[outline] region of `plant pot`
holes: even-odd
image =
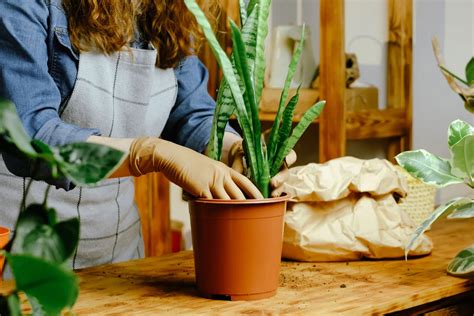
[[[265,298],[275,295],[278,286],[282,246],[284,216],[289,195],[283,197],[255,200],[219,200],[199,199],[189,201],[197,287],[201,295],[210,298],[237,300],[253,300]]]
[[[0,249],[3,249],[7,244],[9,240],[10,231],[8,228],[4,227],[0,227]],[[4,262],[5,259],[4,256],[0,255],[0,280],[2,279]]]

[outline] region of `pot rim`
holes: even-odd
[[[206,198],[191,199],[190,202],[194,202],[206,204],[264,204],[277,203],[290,200],[291,196],[290,194],[284,193],[285,194],[279,197],[266,198],[262,199],[244,199],[246,200],[239,199],[241,200],[235,199],[231,200],[221,199],[204,199]]]
[[[10,230],[9,228],[0,226],[0,236],[2,236],[9,235],[10,234]]]

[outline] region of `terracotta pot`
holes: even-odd
[[[9,240],[9,237],[10,231],[8,228],[4,227],[0,227],[0,249],[4,249],[2,248],[5,247]],[[2,278],[4,262],[4,257],[0,255],[0,281]]]
[[[259,200],[215,200],[199,199],[189,201],[197,287],[201,295],[210,298],[237,300],[253,300],[274,296],[278,287],[282,245],[284,216],[289,195],[281,197]]]

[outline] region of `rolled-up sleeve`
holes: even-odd
[[[55,146],[70,143],[84,141],[91,135],[100,135],[99,130],[82,128],[62,121],[59,116],[59,109],[61,102],[61,96],[58,88],[49,72],[48,63],[53,62],[47,47],[49,12],[46,1],[36,0],[31,1],[1,0],[0,8],[0,96],[14,102],[23,125],[29,135],[46,143]],[[24,177],[26,167],[5,157],[5,161],[11,172]]]
[[[165,139],[187,147],[199,152],[204,152],[209,141],[215,107],[215,102],[209,94],[207,89],[208,81],[208,71],[196,56],[190,56],[185,58],[175,70],[178,86],[178,94],[175,106],[173,108],[164,130],[162,136]],[[237,134],[237,132],[228,126],[226,130]]]

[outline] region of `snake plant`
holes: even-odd
[[[467,123],[460,120],[457,120],[451,123],[448,132],[448,144],[451,154],[451,159],[447,160],[432,154],[424,150],[419,150],[404,152],[398,155],[396,159],[399,164],[413,176],[421,180],[426,183],[439,187],[445,187],[450,185],[464,183],[469,187],[474,188],[474,128]],[[416,241],[438,218],[444,214],[450,214],[447,218],[474,218],[474,199],[462,197],[456,198],[438,207],[415,231],[411,239],[405,249],[405,254],[407,254]],[[453,275],[465,277],[474,277],[474,244],[455,255],[456,256],[448,266],[448,272]]]
[[[234,113],[243,133],[243,143],[246,161],[252,182],[258,187],[265,198],[269,196],[269,181],[280,169],[285,159],[309,125],[319,116],[324,107],[325,102],[321,101],[315,104],[304,113],[296,127],[292,129],[293,118],[299,95],[299,88],[294,96],[287,102],[290,86],[300,59],[304,43],[305,27],[302,28],[301,39],[296,48],[290,63],[284,87],[282,91],[278,110],[272,127],[268,144],[261,137],[261,124],[259,118],[259,105],[263,89],[263,83],[266,66],[264,52],[266,38],[268,34],[268,22],[271,0],[252,0],[246,5],[244,0],[239,1],[240,5],[240,28],[234,21],[230,20],[230,26],[233,44],[233,52],[229,58],[220,45],[207,19],[195,0],[185,0],[186,5],[196,18],[223,72],[224,76],[218,93],[215,112],[208,150],[208,155],[212,158],[217,160],[221,158],[223,139],[225,128],[230,118]]]

